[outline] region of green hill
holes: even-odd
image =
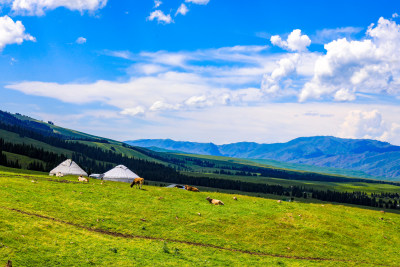
[[[400,239],[400,215],[391,213],[323,203],[278,202],[273,200],[237,195],[238,201],[232,200],[232,195],[214,192],[204,192],[196,193],[178,189],[145,186],[144,190],[132,189],[126,183],[108,182],[102,185],[99,180],[92,180],[88,183],[78,183],[75,177],[59,179],[43,175],[0,171],[0,263],[4,264],[10,259],[15,266],[69,266],[73,265],[86,266],[130,266],[134,265],[149,266],[167,265],[176,266],[214,266],[219,265],[230,266],[247,265],[264,266],[270,265],[291,266],[396,266],[400,261],[398,246]],[[212,206],[204,199],[208,196],[222,200],[225,206]]]
[[[380,208],[399,209],[398,203],[400,199],[400,188],[398,183],[363,178],[296,170],[273,166],[253,161],[226,157],[157,152],[142,148],[132,146],[116,141],[97,137],[89,138],[83,134],[79,138],[67,129],[62,130],[66,135],[56,133],[52,130],[54,125],[30,119],[19,119],[22,115],[14,115],[2,112],[0,118],[0,165],[42,171],[49,171],[67,158],[71,158],[89,173],[103,173],[116,165],[123,164],[147,180],[163,183],[175,183],[186,184],[234,192],[241,191],[247,194],[253,194],[291,198],[300,198],[361,205],[370,207]]]

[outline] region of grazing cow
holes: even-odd
[[[78,179],[79,182],[87,182],[88,184],[89,180],[89,179],[82,176],[79,176]]]
[[[65,175],[63,173],[59,172],[57,172],[56,175],[56,177],[62,177]]]
[[[188,191],[199,192],[198,188],[187,185],[183,186],[186,188],[184,189]]]
[[[235,197],[234,195],[233,200],[237,200],[236,201],[238,200],[236,196]]]
[[[224,205],[224,204],[221,200],[213,199],[209,198],[211,197],[207,197],[206,200],[208,200],[210,204],[219,205]]]
[[[131,184],[130,187],[132,188],[135,184],[138,189],[138,186],[140,190],[141,189],[144,182],[144,178],[135,178]]]

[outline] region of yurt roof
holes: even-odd
[[[57,166],[57,167],[50,171],[50,174],[63,173],[61,174],[68,175],[82,175],[87,176],[87,173],[82,169],[73,161],[70,159],[68,159],[66,160]]]
[[[127,168],[127,167],[123,165],[119,165],[110,170],[105,173],[104,174],[104,178],[118,179],[126,179],[139,178],[139,176]]]

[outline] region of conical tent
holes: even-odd
[[[52,170],[51,170],[49,174],[51,175],[55,175],[58,173],[60,173],[64,175],[80,175],[87,176],[87,173],[82,169],[73,161],[71,159],[67,159]]]
[[[125,182],[132,182],[134,178],[139,178],[139,176],[127,168],[127,167],[123,165],[119,165],[114,168],[110,170],[105,173],[103,179],[106,180],[118,181]]]

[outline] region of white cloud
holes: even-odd
[[[382,118],[382,114],[378,110],[366,111],[354,110],[350,111],[345,120],[341,126],[340,132],[337,134],[341,137],[346,138],[357,138],[380,139],[385,131],[385,123]]]
[[[392,18],[398,18],[399,16],[399,14],[398,13],[394,13],[393,15],[392,13]]]
[[[268,95],[269,98],[273,97],[290,96],[296,96],[301,88],[305,80],[307,80],[313,75],[314,69],[314,64],[318,57],[318,53],[290,53],[283,56],[277,61],[274,69],[270,72],[264,74],[261,84],[261,88],[264,93]]]
[[[190,59],[190,55],[186,53],[176,52],[178,53],[172,53],[164,51],[159,51],[157,52],[144,52],[140,53],[140,56],[149,60],[154,63],[162,64],[170,66],[183,67],[185,66],[186,62],[186,61]]]
[[[162,1],[156,0],[154,2],[154,8],[158,8],[162,3]]]
[[[78,44],[82,44],[86,43],[87,39],[83,37],[79,37],[78,39],[77,37],[76,43]]]
[[[362,31],[363,28],[359,27],[340,27],[342,28],[329,29],[325,29],[317,31],[315,35],[311,38],[313,43],[320,44],[325,44],[334,40],[341,38],[352,39],[352,36]]]
[[[368,139],[372,139],[389,142],[393,144],[400,144],[400,124],[396,122],[389,122],[384,120],[381,112],[375,109],[370,111],[354,110],[349,112],[340,128],[338,136],[345,138]]]
[[[181,105],[179,104],[172,105],[172,104],[165,103],[162,101],[155,101],[151,106],[149,109],[151,111],[155,111],[172,110],[177,110],[181,108]]]
[[[279,66],[270,74],[265,74],[262,81],[261,85],[261,89],[266,93],[270,95],[275,95],[282,92],[283,86],[281,82],[283,79],[296,72],[296,69],[300,58],[299,54],[294,54],[280,60],[278,63]]]
[[[337,101],[351,101],[355,100],[356,96],[355,98],[354,92],[350,91],[349,89],[343,88],[335,92],[334,99]]]
[[[377,25],[371,25],[366,32],[366,38],[360,41],[350,41],[344,38],[333,41],[325,45],[326,54],[319,57],[315,64],[315,68],[313,78],[303,86],[299,98],[301,102],[311,98],[318,99],[325,97],[331,97],[335,100],[355,100],[358,93],[376,94],[375,95],[383,94],[396,95],[400,94],[400,49],[400,26],[393,21],[380,18]]]
[[[53,10],[59,7],[63,7],[71,10],[83,12],[88,11],[92,12],[102,8],[107,4],[107,0],[11,0],[4,3],[8,4],[12,3],[11,9],[18,14],[23,15],[35,15],[40,16],[44,15],[46,11]]]
[[[297,29],[294,29],[289,35],[286,41],[282,40],[280,36],[276,35],[272,36],[270,40],[272,44],[280,47],[286,50],[300,52],[307,51],[307,47],[311,44],[311,40],[310,39],[307,35],[303,35],[301,34],[301,30]]]
[[[227,105],[248,105],[265,101],[264,94],[258,87],[264,73],[271,72],[276,68],[274,61],[283,56],[266,54],[267,46],[236,46],[214,49],[198,50],[190,52],[171,52],[163,51],[134,54],[128,51],[104,51],[106,55],[127,59],[135,62],[126,70],[131,78],[125,81],[99,81],[87,84],[81,83],[69,83],[65,84],[29,81],[11,84],[6,87],[17,90],[27,94],[53,98],[69,103],[80,104],[88,104],[96,102],[115,107],[119,110],[123,110],[125,115],[136,114],[136,107],[140,106],[145,114],[166,110],[182,110],[203,109],[214,106]]]
[[[169,24],[173,22],[173,21],[170,14],[166,15],[160,10],[155,10],[149,15],[148,20],[152,21],[156,19],[158,23],[162,23]]]
[[[190,3],[201,5],[206,5],[208,4],[210,0],[185,0],[185,2]]]
[[[139,106],[131,108],[126,108],[121,111],[120,114],[124,115],[135,116],[139,115],[144,114],[145,111],[143,107],[142,106]]]
[[[36,40],[34,37],[29,34],[25,33],[25,28],[21,21],[18,21],[14,22],[11,18],[6,15],[7,16],[0,17],[0,52],[6,45],[13,44],[20,44],[24,41],[31,41],[35,42]]]
[[[135,64],[129,68],[127,72],[131,75],[136,76],[141,75],[139,74],[151,75],[167,71],[169,69],[165,67],[157,64],[151,64],[137,63],[139,64]]]
[[[187,14],[189,10],[185,4],[183,2],[179,7],[175,14],[176,17],[178,14],[185,15]]]

